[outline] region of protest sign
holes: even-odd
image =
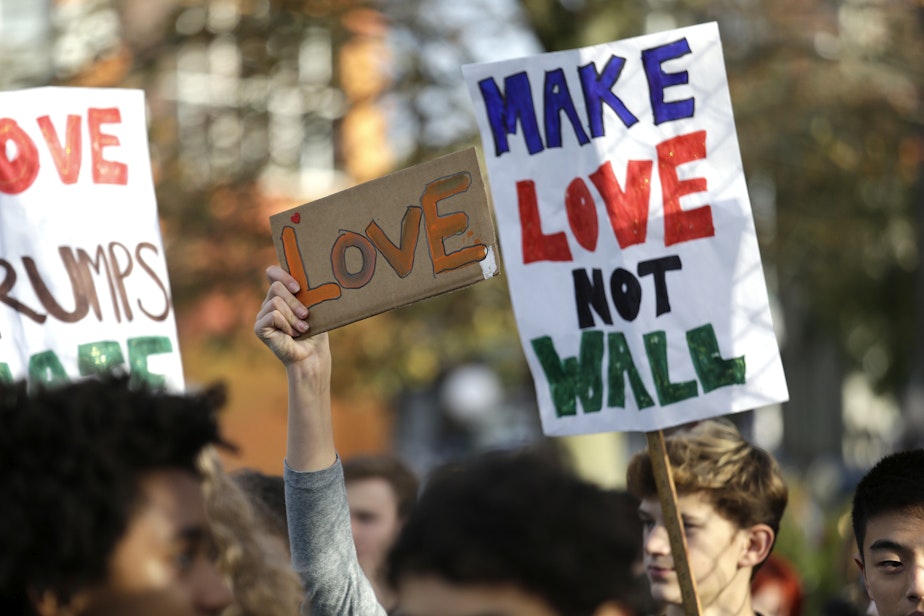
[[[460,288],[498,274],[496,241],[486,190],[474,148],[469,148],[343,191],[272,216],[271,228],[280,264],[301,283],[302,290],[296,295],[310,310],[311,336],[403,305]]]
[[[783,401],[788,395],[774,331],[736,135],[718,28],[712,23],[580,49],[462,67],[482,138],[512,302],[525,352],[535,380],[544,433],[554,435],[617,431],[649,431]]]
[[[183,375],[149,159],[143,91],[131,90],[50,87],[0,93],[0,318],[0,380],[27,379],[32,383],[58,383],[122,367],[137,379],[174,390],[183,390]]]

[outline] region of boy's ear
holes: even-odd
[[[860,576],[862,580],[865,588],[867,587],[866,582],[866,577],[865,564],[860,553],[858,552],[854,554],[853,558],[860,572]]]
[[[745,567],[754,567],[765,561],[769,555],[774,544],[775,534],[773,530],[766,524],[756,524],[746,530],[746,542],[745,549],[739,560],[739,565]]]

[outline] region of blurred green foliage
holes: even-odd
[[[745,172],[749,176],[756,221],[771,290],[780,296],[786,314],[798,313],[796,335],[810,332],[836,344],[848,367],[863,370],[880,391],[901,392],[909,379],[915,328],[921,328],[920,290],[915,289],[921,243],[916,211],[923,206],[921,185],[924,144],[922,93],[924,86],[924,6],[911,0],[886,3],[773,0],[734,2],[711,0],[639,1],[577,0],[522,0],[531,24],[547,51],[601,43],[644,33],[646,27],[658,29],[714,21],[719,24]]]
[[[833,599],[838,598],[861,605],[865,599],[853,556],[856,551],[850,519],[850,500],[840,496],[831,503],[820,504],[800,475],[792,473],[786,477],[790,493],[790,500],[783,518],[774,553],[780,555],[793,565],[801,577],[804,596],[802,614],[822,614],[825,603]]]

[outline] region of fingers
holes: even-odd
[[[304,333],[310,328],[307,321],[309,310],[292,293],[298,290],[298,283],[279,266],[269,266],[265,272],[270,285],[265,299],[257,315],[254,330],[262,338],[272,335],[272,331],[276,329],[294,337]]]
[[[280,267],[277,265],[272,265],[266,268],[266,276],[268,281],[271,285],[277,281],[284,285],[292,294],[296,293],[300,290],[300,286],[296,279]]]
[[[298,335],[305,332],[309,329],[309,325],[307,321],[308,310],[298,302],[295,310],[284,298],[277,295],[270,295],[264,302],[257,316],[257,322],[259,322],[268,316],[272,316],[272,323],[285,323],[286,327],[279,326],[278,328],[289,333],[293,335]],[[292,334],[291,329],[297,330],[296,333]]]
[[[265,273],[270,286],[267,295],[266,300],[275,295],[283,298],[301,318],[307,318],[307,308],[293,295],[300,290],[299,283],[288,273],[280,267],[276,265],[268,266]]]
[[[271,284],[268,290],[263,306],[264,311],[269,304],[274,304],[276,300],[280,300],[288,306],[289,310],[298,316],[299,318],[306,319],[308,315],[308,309],[290,291],[281,281],[276,281]]]
[[[308,330],[308,323],[296,319],[294,322],[284,317],[280,311],[275,310],[259,316],[258,317],[254,327],[255,332],[262,337],[265,337],[272,332],[278,330],[292,337],[296,337]]]

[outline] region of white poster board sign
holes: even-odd
[[[787,400],[788,395],[773,326],[738,145],[717,24],[711,23],[580,49],[463,67],[482,138],[511,296],[522,342],[534,378],[545,434],[560,435],[615,431],[649,431]]]
[[[144,97],[141,90],[70,88],[38,88],[0,93],[0,380],[28,379],[30,384],[66,382],[117,368],[131,373],[133,378],[176,391],[185,387],[148,152]]]

